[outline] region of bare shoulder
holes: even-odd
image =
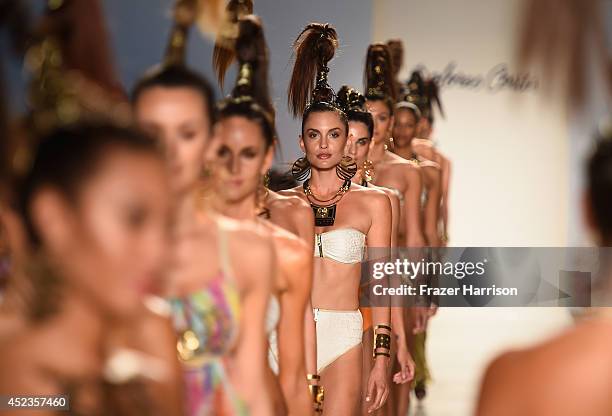
[[[416,150],[417,149],[432,149],[434,148],[432,140],[415,137],[411,142],[411,146]]]
[[[377,209],[385,209],[385,207],[390,207],[390,202],[385,191],[378,187],[374,188],[372,187],[364,187],[359,185],[353,184],[351,191],[356,196],[362,201],[366,203],[370,207]]]
[[[419,159],[419,166],[421,170],[432,171],[438,170],[438,171],[443,168],[442,167],[439,162],[438,162],[436,157],[431,157],[433,158],[423,158]]]
[[[488,366],[482,379],[475,416],[487,416],[493,414],[502,416],[516,414],[520,414],[516,408],[518,402],[510,399],[513,397],[521,397],[522,401],[526,399],[521,388],[521,377],[525,380],[524,366],[522,368],[522,353],[517,351],[511,351],[503,354],[494,359]]]
[[[612,358],[609,353],[612,348],[612,321],[608,318],[595,318],[587,320],[576,325],[558,335],[526,352],[533,356],[538,367],[552,372],[556,370],[560,372],[575,371],[587,371],[593,376],[603,370],[612,377]]]
[[[138,327],[140,331],[145,334],[150,334],[152,339],[161,332],[162,333],[171,328],[171,319],[172,309],[169,302],[162,298],[154,295],[150,295],[145,297],[143,304],[142,312],[138,317]]]
[[[397,191],[392,190],[388,188],[380,186],[375,186],[374,184],[373,189],[377,189],[383,191],[387,196],[391,202],[391,204],[400,203]]]
[[[387,166],[391,169],[397,170],[399,172],[410,175],[420,175],[420,169],[419,163],[413,160],[408,160],[392,153],[394,159],[389,159],[387,162]]]
[[[440,165],[434,162],[430,161],[421,162],[421,171],[423,175],[423,182],[428,188],[432,188],[437,186],[441,177],[441,173]]]
[[[609,353],[612,348],[612,320],[595,320],[581,323],[544,342],[530,348],[505,353],[496,358],[488,367],[483,382],[483,391],[497,391],[496,387],[502,385],[511,386],[514,393],[526,394],[535,386],[561,398],[563,390],[578,392],[585,379],[598,381],[590,386],[597,385],[604,389],[601,394],[606,394],[612,386],[612,358]],[[592,389],[590,394],[597,394]]]
[[[307,213],[310,208],[308,204],[301,196],[302,195],[301,188],[296,188],[288,190],[277,192],[270,192],[268,199],[268,204],[270,208],[282,210],[290,209],[291,210],[303,210]]]
[[[39,372],[41,365],[39,354],[41,350],[39,340],[31,331],[22,328],[12,334],[11,339],[0,342],[0,372],[0,388],[5,393],[34,393],[31,389],[33,383],[38,390],[40,381]],[[36,391],[37,394],[54,393],[52,391]],[[32,350],[32,347],[38,345],[37,349]]]
[[[303,200],[302,195],[303,197],[302,187],[301,185],[296,187],[284,190],[279,191],[273,194],[283,197],[294,197]]]
[[[22,358],[26,358],[21,355],[26,347],[33,341],[31,332],[24,327],[21,327],[11,332],[10,337],[3,337],[0,341],[0,368],[7,369],[15,366],[16,365],[28,364],[28,362],[18,362]]]
[[[249,286],[257,280],[261,280],[263,276],[267,276],[271,277],[271,273],[275,259],[275,250],[271,232],[266,228],[249,221],[237,221],[224,218],[221,220],[223,229],[228,233],[231,266],[236,278],[243,288]]]
[[[421,173],[421,169],[422,169],[418,162],[417,162],[413,160],[404,160],[404,164],[402,166],[403,170],[407,176],[419,176]]]
[[[0,314],[0,344],[5,340],[10,339],[16,333],[24,329],[25,325],[26,325],[24,315],[15,311],[2,311]]]
[[[270,192],[267,201],[267,206],[270,211],[271,221],[272,222],[288,230],[296,235],[301,239],[309,241],[311,238],[310,233],[314,228],[314,219],[310,205],[305,199],[303,192],[299,189],[286,191],[288,195]]]
[[[264,229],[256,227],[254,224],[245,223],[242,227],[234,229],[230,232],[230,245],[233,249],[232,252],[239,253],[242,258],[247,257],[264,259],[268,257],[264,254],[273,252],[272,235],[268,232],[264,231]]]
[[[59,331],[55,325],[42,322],[32,325],[26,325],[12,335],[11,339],[3,341],[0,345],[0,386],[5,392],[10,391],[19,392],[23,394],[55,394],[58,387],[57,380],[61,377],[68,378],[85,374],[93,374],[97,364],[92,361],[92,356],[84,353],[80,343],[66,338],[66,327]]]
[[[307,265],[311,258],[312,253],[310,248],[302,238],[276,225],[269,223],[270,227],[272,227],[277,255],[282,258],[283,262],[292,266],[299,267],[297,266],[303,267]]]
[[[306,246],[303,240],[293,233],[279,226],[268,221],[265,221],[266,226],[267,226],[274,238],[275,242],[277,242],[276,246],[278,246],[278,242],[282,243],[282,245],[292,250],[302,248]]]
[[[490,388],[499,383],[503,382],[512,384],[514,377],[523,373],[524,374],[526,362],[524,361],[525,351],[517,350],[513,351],[507,351],[499,355],[493,360],[489,364],[486,369],[483,379],[483,385]],[[521,369],[518,367],[524,367]]]
[[[142,311],[129,322],[125,322],[116,330],[122,333],[127,345],[143,353],[161,357],[166,357],[175,354],[173,341],[175,334],[171,317],[171,305],[164,299],[156,296],[150,295],[144,298]]]
[[[404,158],[392,152],[386,152],[383,161],[388,164],[400,164],[406,161]]]

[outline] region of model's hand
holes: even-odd
[[[416,306],[412,308],[414,326],[413,327],[413,334],[421,333],[425,331],[427,326],[427,322],[429,318],[429,307]]]
[[[366,401],[372,404],[368,408],[368,413],[372,413],[381,407],[385,403],[389,393],[388,378],[387,374],[388,372],[388,364],[389,358],[382,356],[377,356],[373,367],[370,373],[368,381],[367,390]]]
[[[405,341],[398,341],[397,360],[401,370],[393,375],[393,381],[397,384],[404,384],[410,381],[414,378],[415,366],[414,360],[409,352]]]

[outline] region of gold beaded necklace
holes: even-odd
[[[315,226],[321,227],[333,225],[335,221],[336,209],[338,203],[349,189],[351,185],[350,179],[347,179],[342,185],[335,194],[331,198],[323,200],[316,197],[313,193],[311,189],[309,180],[306,180],[303,185],[303,190],[313,210],[315,218]],[[325,204],[331,201],[336,201],[330,204]]]

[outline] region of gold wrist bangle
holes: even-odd
[[[315,405],[315,410],[318,406],[322,408],[324,400],[324,392],[325,392],[323,387],[318,385],[309,385],[308,387],[309,391],[312,396],[314,405]]]
[[[375,349],[379,348],[390,349],[391,345],[391,336],[387,334],[376,334],[376,336],[374,342],[374,349]]]
[[[376,333],[375,329],[375,333],[373,345],[373,358],[379,355],[383,355],[389,357],[390,357],[391,345],[391,335],[384,333]],[[379,327],[377,324],[377,329]]]
[[[377,324],[374,329],[375,331],[379,329],[385,329],[391,332],[392,330],[392,329],[389,325],[381,324]]]

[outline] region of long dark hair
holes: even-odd
[[[276,133],[274,125],[274,110],[269,93],[268,72],[269,65],[267,48],[261,20],[257,16],[248,15],[241,18],[238,23],[239,29],[239,34],[236,40],[235,52],[239,65],[239,69],[236,83],[233,89],[231,97],[219,103],[218,108],[219,121],[234,116],[240,116],[257,123],[260,127],[266,143],[266,148],[273,146],[276,141]]]
[[[587,169],[588,175],[588,183],[590,203],[596,225],[602,237],[604,246],[612,246],[612,141],[612,134],[608,133],[599,139],[598,143],[595,150],[589,160]]]
[[[297,38],[293,45],[295,60],[288,91],[288,102],[290,110],[294,116],[302,115],[302,132],[306,121],[312,112],[336,112],[348,131],[348,121],[344,112],[335,105],[335,95],[334,91],[327,82],[327,75],[329,71],[327,64],[333,57],[338,46],[338,38],[335,29],[328,24],[310,23],[304,29]]]
[[[396,97],[400,97],[401,89],[401,82],[399,78],[399,72],[400,72],[404,62],[404,49],[403,44],[401,39],[397,38],[398,39],[391,39],[386,42],[386,44],[389,50],[391,58],[393,83],[395,89],[395,93]]]
[[[397,99],[393,76],[393,66],[390,52],[387,44],[375,43],[368,46],[364,73],[365,95],[368,100],[385,102],[391,114],[393,114],[393,108],[394,104]]]

